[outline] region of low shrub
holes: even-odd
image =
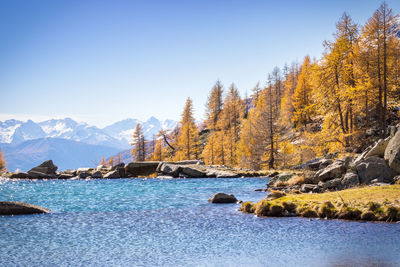
[[[277,204],[272,204],[269,209],[269,211],[268,215],[270,216],[279,217],[283,216],[283,213],[284,209],[281,205]]]
[[[291,213],[294,213],[296,210],[296,204],[295,204],[291,202],[283,202],[282,204],[285,210],[286,210]]]
[[[400,212],[399,208],[398,208],[394,206],[390,205],[385,207],[385,213],[386,221],[390,221],[391,222],[396,221],[400,219]]]
[[[359,220],[361,216],[362,212],[357,208],[353,208],[348,206],[343,208],[339,211],[338,216],[340,219],[355,220]]]
[[[307,217],[312,218],[318,217],[317,212],[314,210],[310,208],[307,208],[303,210],[300,215],[303,217]]]
[[[369,211],[373,211],[374,212],[380,208],[381,208],[381,204],[374,202],[371,201],[367,203],[368,209]]]
[[[377,218],[374,213],[375,212],[370,211],[366,211],[362,213],[361,216],[361,220],[369,221],[373,221],[377,220]]]
[[[246,202],[242,203],[242,204],[240,208],[240,211],[247,213],[254,213],[255,211],[255,204],[251,202]]]
[[[267,201],[263,201],[259,203],[258,203],[255,208],[255,211],[254,211],[257,216],[267,216],[269,213],[270,203]]]
[[[337,211],[337,210],[333,204],[329,201],[325,201],[317,210],[318,216],[321,218],[335,218]]]

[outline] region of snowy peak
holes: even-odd
[[[127,119],[119,121],[102,129],[83,122],[77,122],[70,118],[58,119],[53,119],[37,123],[30,120],[26,122],[15,120],[7,120],[3,122],[0,121],[0,143],[6,143],[16,145],[25,141],[43,138],[58,138],[82,142],[87,144],[107,146],[122,149],[129,148],[133,132],[138,123],[142,124],[144,132],[146,138],[151,138],[155,135],[162,129],[173,129],[178,123],[172,120],[159,121],[156,117],[150,117],[148,120],[143,122],[136,119]]]

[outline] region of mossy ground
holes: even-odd
[[[391,222],[396,221],[400,221],[400,185],[377,186],[369,186],[349,189],[341,191],[321,193],[319,194],[289,194],[275,199],[267,198],[256,203],[246,202],[242,206],[241,210],[248,213],[254,213],[259,216],[297,216],[308,217],[335,218],[351,220],[384,221]]]

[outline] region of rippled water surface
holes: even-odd
[[[172,180],[142,179],[51,181],[0,181],[0,200],[24,201],[50,208],[51,214],[0,217],[0,266],[400,266],[400,224],[350,222],[337,220],[312,220],[301,218],[258,218],[238,212],[238,204],[207,204],[207,199],[216,192],[234,193],[238,199],[255,201],[264,197],[265,193],[252,191],[265,186],[266,179],[259,178],[243,179],[176,179]]]

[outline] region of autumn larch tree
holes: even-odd
[[[144,161],[146,157],[145,138],[144,139],[143,129],[140,123],[138,123],[134,131],[133,136],[133,142],[130,144],[133,146],[131,151],[131,155],[132,155],[134,161]]]
[[[1,174],[7,171],[6,162],[4,154],[0,149],[0,174]]]
[[[193,106],[192,101],[189,97],[186,102],[180,123],[181,125],[179,131],[177,147],[179,147],[175,157],[176,160],[183,160],[198,159],[200,155],[199,147],[200,149],[199,140],[199,136],[198,131],[193,115]]]

